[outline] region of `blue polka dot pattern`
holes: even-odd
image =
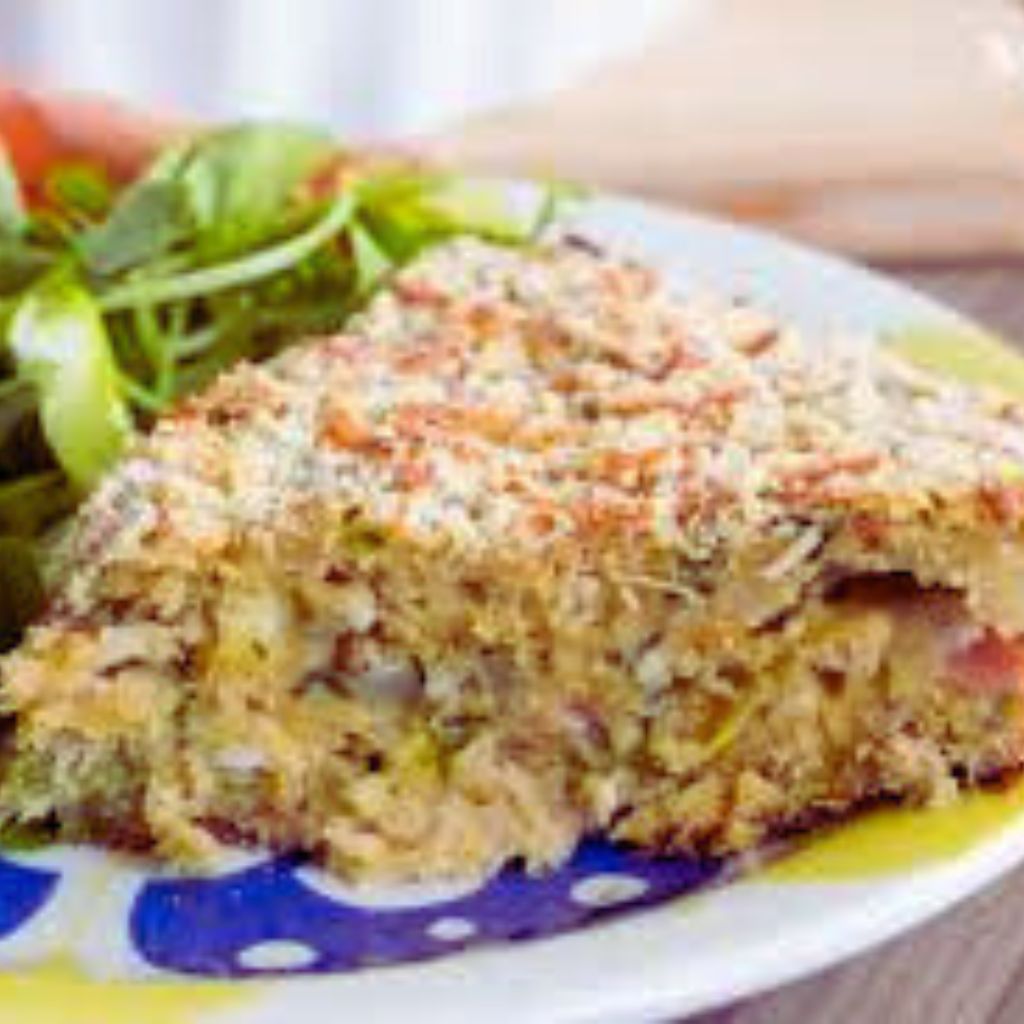
[[[339,902],[306,885],[299,874],[302,863],[294,859],[277,859],[219,878],[149,880],[134,903],[129,924],[133,944],[144,959],[157,968],[194,975],[232,977],[271,973],[316,973],[349,971],[366,966],[420,960],[481,943],[541,937],[577,928],[602,918],[677,897],[709,881],[721,870],[718,863],[678,859],[649,859],[600,841],[586,842],[570,862],[557,871],[537,878],[512,867],[470,894],[420,907],[368,907]],[[311,955],[292,966],[254,967],[245,952],[264,943],[295,943],[308,948]],[[606,882],[609,875],[627,879],[621,899],[608,906],[600,899],[579,899],[580,885],[590,879]],[[455,919],[469,924],[454,940],[436,922]]]
[[[30,921],[49,899],[59,881],[59,872],[24,866],[0,857],[0,939],[10,936]]]

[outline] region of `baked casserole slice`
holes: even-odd
[[[347,878],[411,878],[485,873],[514,858],[538,869],[567,857],[582,836],[598,831],[651,850],[723,855],[882,798],[935,804],[1019,766],[1024,750],[1024,412],[1007,399],[934,378],[865,343],[807,342],[745,306],[675,298],[653,271],[566,243],[526,252],[466,240],[435,250],[401,275],[343,335],[313,342],[264,366],[239,367],[158,425],[85,506],[61,550],[48,612],[2,666],[3,704],[12,717],[0,796],[4,820],[45,823],[62,837],[146,849],[182,863],[203,864],[225,843],[307,851]]]

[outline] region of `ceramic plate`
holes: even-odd
[[[1024,789],[1014,787],[999,793],[975,794],[948,811],[877,812],[805,842],[770,866],[735,877],[734,865],[686,860],[648,860],[602,843],[588,843],[565,867],[542,879],[511,870],[484,885],[353,891],[299,862],[245,855],[205,879],[174,877],[92,851],[53,849],[0,857],[0,966],[0,1023],[293,1024],[348,1020],[510,1023],[656,1020],[708,1008],[825,967],[909,928],[987,884],[1024,858]],[[906,289],[841,262],[741,228],[608,197],[591,203],[578,228],[598,241],[663,265],[681,288],[745,296],[810,330],[858,337],[912,334],[919,351],[935,357],[934,334],[958,335],[972,373],[996,358],[956,315]]]

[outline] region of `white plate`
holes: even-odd
[[[973,796],[961,807],[939,812],[890,812],[844,826],[766,872],[603,919],[553,937],[497,942],[417,963],[321,975],[212,983],[181,979],[141,952],[146,934],[159,938],[182,901],[174,893],[145,919],[134,909],[145,886],[176,883],[151,879],[100,854],[56,850],[14,858],[14,867],[54,868],[60,880],[21,925],[0,939],[0,963],[33,965],[22,977],[0,980],[0,1021],[78,1020],[86,998],[97,1020],[285,1024],[343,1020],[507,1024],[651,1020],[714,1007],[828,966],[910,928],[988,884],[1024,859],[1024,796],[1019,786],[1006,793]],[[957,315],[901,286],[845,263],[749,230],[618,199],[596,200],[580,218],[579,229],[605,244],[664,266],[683,291],[696,288],[746,296],[813,332],[883,334],[922,324],[954,330],[967,326]],[[377,895],[375,906],[431,908],[430,935],[459,947],[478,923],[451,912],[465,893],[418,891]],[[311,951],[271,931],[236,957],[252,972],[307,966]],[[366,905],[367,899],[302,869],[294,875],[311,893],[342,906]],[[203,929],[234,927],[248,909],[194,917],[196,949],[205,941]],[[243,906],[231,876],[221,890],[222,907]],[[253,861],[239,865],[239,878],[270,869]],[[514,884],[501,898],[513,911],[516,890]],[[636,895],[619,882],[619,896]],[[590,882],[591,898],[601,884]]]

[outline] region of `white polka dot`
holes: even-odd
[[[370,909],[385,909],[416,908],[445,903],[466,896],[480,889],[483,883],[479,878],[453,882],[413,883],[385,885],[350,885],[320,869],[308,867],[295,871],[295,877],[309,888],[328,899],[345,904]]]
[[[474,935],[477,929],[471,921],[457,917],[444,917],[435,921],[428,927],[427,931],[430,936],[443,942],[456,942],[464,940]]]
[[[239,964],[244,968],[267,971],[293,969],[307,967],[314,963],[318,957],[317,951],[305,943],[288,940],[267,940],[250,946],[239,953],[237,959]]]
[[[571,892],[572,899],[578,904],[595,908],[608,907],[627,902],[643,895],[648,890],[648,884],[642,879],[626,875],[600,874],[585,879],[575,884]]]
[[[209,866],[209,875],[220,876],[242,872],[269,863],[267,852],[263,850],[250,850],[240,847],[228,847],[224,846],[214,851],[212,860]],[[181,873],[186,877],[194,877],[194,871],[187,869]]]

